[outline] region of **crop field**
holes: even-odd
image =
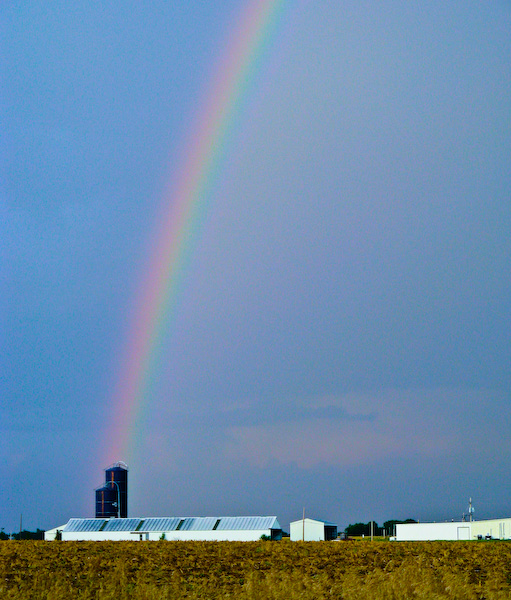
[[[0,598],[71,599],[141,599],[154,600],[163,598],[214,599],[226,598],[267,600],[272,599],[358,599],[362,600],[419,599],[502,600],[511,598],[511,544],[504,542],[417,542],[387,543],[363,541],[349,542],[168,542],[64,542],[0,541]]]

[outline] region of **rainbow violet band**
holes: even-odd
[[[209,196],[228,149],[228,144],[234,124],[240,116],[240,108],[254,78],[261,67],[262,58],[268,45],[274,38],[288,0],[248,0],[243,7],[237,28],[232,34],[210,85],[206,89],[204,106],[196,116],[196,122],[183,153],[182,167],[176,171],[180,175],[163,201],[164,210],[154,236],[156,243],[152,258],[141,281],[139,307],[130,328],[113,400],[116,428],[108,447],[106,461],[130,460],[133,450],[131,440],[138,438],[136,433],[147,389],[154,375],[155,365],[162,343],[163,323],[167,322],[176,304],[189,250],[197,236],[198,222],[204,219]]]

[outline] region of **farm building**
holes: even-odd
[[[47,541],[51,541],[55,540],[60,533],[61,533],[65,526],[65,524],[58,527],[52,528],[54,529],[46,530],[44,533],[44,540]]]
[[[291,541],[315,541],[332,540],[337,538],[337,524],[328,521],[318,520],[309,518],[305,518],[290,523],[290,537]]]
[[[501,539],[511,539],[511,518],[474,521],[460,521],[429,523],[409,523],[396,525],[396,541],[422,541],[445,540],[471,540],[484,538]]]
[[[91,540],[156,540],[160,539],[173,540],[252,541],[258,540],[263,535],[275,540],[282,538],[282,530],[275,516],[245,516],[243,517],[162,517],[140,518],[72,518],[65,526],[45,531],[45,540],[54,540],[57,536],[57,530],[62,540],[74,540],[78,541]]]

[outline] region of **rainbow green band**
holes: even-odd
[[[177,184],[164,203],[166,207],[156,234],[156,246],[153,257],[142,283],[142,300],[131,330],[113,402],[116,422],[115,433],[109,442],[105,464],[120,460],[130,460],[138,434],[145,396],[152,380],[162,343],[163,324],[168,321],[175,309],[187,256],[197,237],[198,224],[205,218],[208,200],[225,156],[233,127],[237,120],[242,103],[258,70],[267,46],[274,36],[288,0],[249,0],[244,9],[239,26],[234,33],[210,89],[204,109],[197,116],[197,124],[183,153],[184,159]]]

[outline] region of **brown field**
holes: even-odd
[[[362,600],[421,599],[511,599],[511,544],[503,542],[426,542],[386,543],[365,541],[347,542],[175,542],[56,542],[0,541],[0,598],[73,599],[143,599],[178,598],[300,599],[309,600],[341,598]]]

